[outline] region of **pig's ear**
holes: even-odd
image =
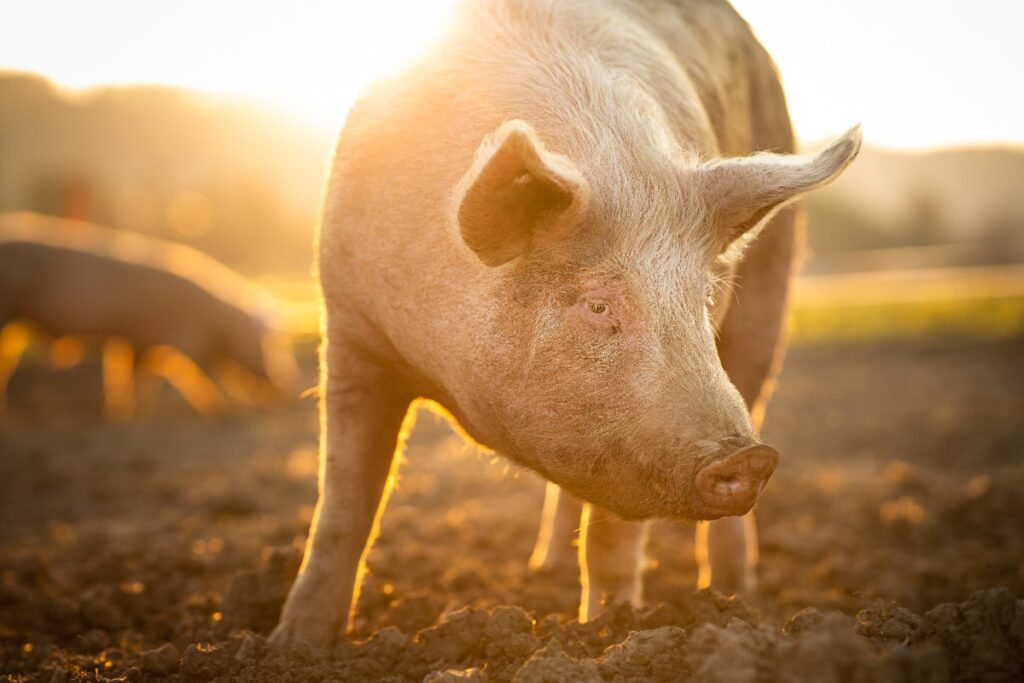
[[[699,192],[707,213],[705,218],[711,225],[719,253],[747,234],[776,209],[805,193],[823,186],[836,179],[858,154],[862,143],[859,124],[816,155],[785,155],[761,153],[746,157],[722,159],[697,168]]]
[[[454,199],[454,223],[463,242],[488,266],[499,266],[525,253],[538,241],[551,237],[584,206],[588,193],[587,183],[573,163],[565,157],[547,150],[533,129],[520,119],[505,123],[483,141],[470,168],[457,186]]]

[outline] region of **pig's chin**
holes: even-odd
[[[624,520],[639,521],[654,519],[670,519],[680,521],[710,521],[734,514],[720,511],[686,500],[660,499],[654,496],[634,498],[624,495],[620,492],[608,494],[604,492],[581,491],[568,486],[562,486],[582,500],[608,510]],[[740,513],[745,514],[749,509]]]
[[[576,494],[578,498],[589,503],[599,506],[625,520],[640,521],[668,516],[662,510],[651,501],[643,500],[634,500],[615,495],[609,496]]]
[[[591,471],[583,475],[562,471],[557,468],[549,469],[537,460],[506,452],[514,460],[529,467],[582,501],[602,507],[624,520],[639,521],[654,519],[666,519],[692,521],[713,520],[736,513],[713,509],[704,504],[696,494],[692,475],[670,476],[663,470],[633,461],[635,466],[609,468],[599,472]]]
[[[685,496],[664,495],[658,492],[660,488],[652,483],[645,484],[640,480],[634,485],[626,485],[622,479],[603,485],[590,481],[580,484],[580,482],[553,482],[585,502],[602,507],[624,520],[637,521],[661,518],[679,520],[693,520],[716,519],[720,516],[706,516],[708,511],[701,510],[699,505],[692,502]]]

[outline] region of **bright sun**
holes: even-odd
[[[278,3],[264,1],[237,3],[190,0],[161,4],[114,0],[84,3],[73,0],[40,0],[30,3],[11,3],[0,9],[0,25],[19,26],[20,30],[0,35],[0,67],[38,72],[66,87],[79,88],[103,84],[162,83],[256,98],[322,126],[336,126],[364,84],[410,60],[440,32],[454,0],[394,0],[372,3],[350,1]]]
[[[364,83],[410,59],[438,33],[455,0],[301,0],[297,2],[180,0],[171,4],[128,0],[35,0],[0,3],[0,67],[38,72],[65,86],[80,87],[112,83],[162,83],[256,98],[322,127],[335,127]],[[782,72],[797,132],[806,142],[832,135],[861,120],[868,143],[905,147],[992,142],[1024,142],[1024,90],[1015,86],[1024,57],[1024,43],[1016,36],[1024,16],[1024,2],[961,3],[956,0],[861,0],[855,13],[839,0],[814,3],[803,0],[732,0],[776,60]]]

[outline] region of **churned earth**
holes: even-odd
[[[572,620],[579,597],[575,567],[538,575],[526,570],[543,499],[542,481],[465,445],[433,414],[421,415],[369,562],[354,637],[328,653],[274,650],[265,643],[298,565],[316,494],[316,400],[297,400],[279,411],[202,422],[167,396],[158,418],[117,427],[97,419],[95,368],[55,371],[28,366],[11,381],[11,412],[0,427],[0,671],[13,681],[171,680],[348,681],[931,681],[1024,680],[1024,396],[1024,339],[993,341],[957,339],[859,344],[803,344],[792,349],[764,436],[784,454],[781,466],[758,507],[762,546],[760,594],[746,601],[695,590],[692,524],[657,522],[646,573],[647,609],[621,607],[584,626]]]

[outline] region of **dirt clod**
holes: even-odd
[[[665,626],[660,628],[646,631],[631,632],[624,641],[609,647],[599,661],[602,666],[604,678],[608,680],[676,681],[683,677],[687,671],[687,664],[685,654],[686,633],[682,628],[671,626]]]
[[[957,604],[949,603],[938,606],[926,613],[916,636],[918,642],[932,642],[942,647],[947,656],[956,679],[981,681],[1024,680],[1024,600],[1016,599],[1005,587],[976,592],[967,601]]]
[[[596,663],[590,660],[579,660],[565,653],[555,640],[548,645],[536,651],[515,674],[512,679],[512,683],[560,683],[566,681],[577,681],[581,683],[597,683],[602,680]]]
[[[489,683],[487,675],[478,668],[461,669],[450,669],[443,671],[437,671],[427,675],[423,680],[423,683]]]
[[[812,629],[816,627],[822,622],[824,615],[818,610],[812,607],[808,607],[800,610],[794,614],[788,619],[783,627],[783,631],[786,635],[793,636]]]
[[[143,652],[141,668],[143,672],[158,675],[165,675],[177,672],[179,668],[179,653],[176,647],[171,643],[165,643],[161,647]]]
[[[181,658],[181,669],[183,673],[200,680],[208,680],[229,672],[233,664],[230,653],[224,647],[216,645],[203,645],[191,644],[186,649]]]

